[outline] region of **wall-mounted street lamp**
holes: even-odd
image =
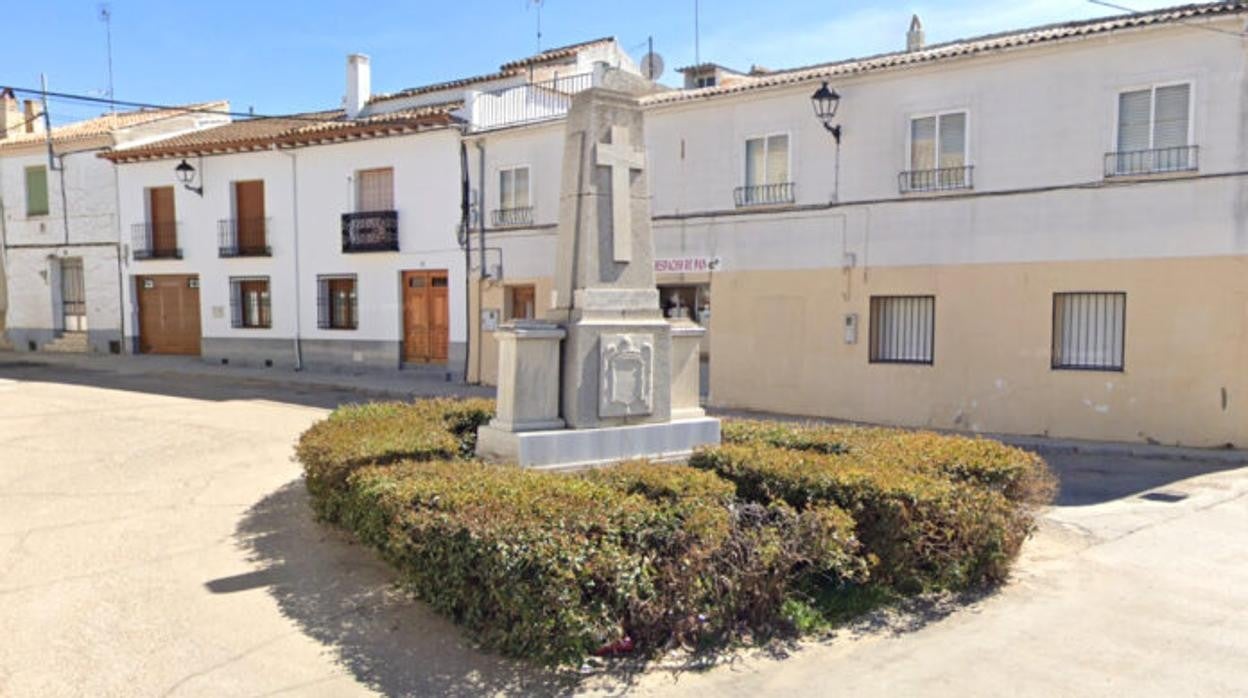
[[[175,169],[175,173],[179,182],[181,182],[186,189],[195,193],[202,197],[204,192],[203,191],[202,180],[199,186],[194,186],[197,176],[196,168],[188,163],[184,158]]]
[[[831,89],[825,80],[817,91],[813,94],[811,98],[815,114],[822,124],[834,137],[839,146],[842,134],[841,126],[833,124],[840,103],[840,95],[835,89]]]

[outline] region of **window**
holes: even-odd
[[[1190,100],[1191,86],[1187,84],[1176,84],[1120,93],[1118,99],[1117,152],[1112,154],[1107,173],[1122,175],[1177,171],[1195,169],[1195,149],[1190,144]]]
[[[694,82],[694,88],[699,89],[706,88],[715,86],[717,81],[715,75],[698,76]]]
[[[500,170],[500,208],[504,210],[511,210],[530,207],[529,167],[525,167],[517,167]]]
[[[345,275],[341,276],[318,276],[318,328],[323,329],[332,329],[353,330],[358,328],[358,309],[357,280],[355,275]]]
[[[966,112],[951,112],[914,118],[910,120],[909,148],[909,170],[902,174],[902,192],[925,191],[965,188],[970,186],[967,147],[967,125],[968,117]]]
[[[535,286],[531,285],[506,286],[504,302],[504,320],[523,320],[536,318],[536,300]]]
[[[232,328],[271,328],[271,310],[269,280],[266,276],[256,278],[231,278],[231,312]]]
[[[736,201],[738,206],[790,203],[794,201],[794,190],[790,174],[789,145],[789,135],[779,134],[770,136],[747,139],[745,150],[745,185],[737,190]]]
[[[870,300],[870,361],[874,363],[899,363],[932,364],[934,360],[934,318],[935,296],[872,296]]]
[[[389,168],[359,170],[356,177],[356,212],[377,212],[394,210],[393,181],[393,170]]]
[[[1054,293],[1052,343],[1052,368],[1057,369],[1073,369],[1122,371],[1124,366],[1125,312],[1126,294],[1121,292]]]
[[[26,167],[25,170],[26,215],[30,217],[47,215],[49,211],[49,200],[47,170],[45,165]]]

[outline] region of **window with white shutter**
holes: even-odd
[[[934,364],[934,324],[935,296],[871,296],[870,301],[870,362],[875,363],[905,363]]]
[[[356,212],[378,212],[394,210],[393,171],[390,167],[358,171],[356,177]]]
[[[499,208],[493,212],[493,226],[520,226],[532,224],[532,213],[530,175],[530,168],[526,166],[503,168],[499,172]]]
[[[1191,84],[1175,84],[1128,91],[1118,94],[1117,151],[1106,157],[1106,176],[1138,175],[1192,170],[1197,169],[1197,149],[1191,142]]]

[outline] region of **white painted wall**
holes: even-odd
[[[205,192],[203,198],[178,186],[174,189],[182,260],[127,261],[127,276],[154,274],[198,274],[200,278],[201,325],[204,338],[293,340],[296,333],[296,278],[299,285],[299,325],[302,338],[313,339],[399,342],[402,334],[400,272],[407,269],[445,269],[450,273],[450,342],[465,342],[462,253],[455,238],[459,217],[459,160],[457,131],[443,130],[423,134],[286,150],[213,156],[191,161],[201,171]],[[341,215],[353,211],[353,179],[357,170],[393,167],[395,202],[399,217],[400,251],[344,254],[341,250]],[[218,220],[231,218],[232,181],[264,179],[272,258],[219,258],[218,253]],[[358,278],[359,328],[353,331],[317,329],[317,276],[323,274],[356,274]],[[173,185],[176,159],[120,165],[121,218],[126,228],[145,221],[145,192],[148,187]],[[267,276],[270,280],[272,327],[267,329],[231,328],[229,278],[237,276]],[[134,336],[137,318],[132,285],[127,283],[127,336]],[[299,274],[295,275],[295,178],[298,198]]]

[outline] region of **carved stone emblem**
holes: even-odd
[[[647,415],[653,413],[653,395],[652,374],[654,358],[654,337],[650,334],[603,334],[600,338],[601,364],[601,385],[599,407],[599,417],[623,417],[635,415]]]

